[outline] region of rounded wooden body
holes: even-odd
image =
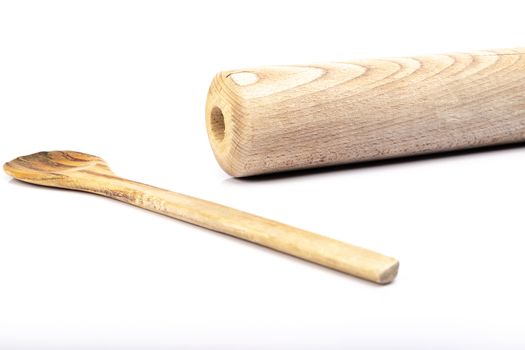
[[[429,153],[525,141],[525,49],[514,49],[469,53],[446,54],[422,57],[382,59],[301,66],[279,66],[221,72],[214,79],[209,90],[206,108],[206,123],[212,148],[219,163],[226,172],[235,177]]]

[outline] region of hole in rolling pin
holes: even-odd
[[[222,112],[220,108],[216,107],[213,107],[210,118],[211,128],[212,134],[216,141],[220,142],[224,139],[225,131],[225,126],[224,117]]]

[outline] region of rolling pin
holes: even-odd
[[[525,141],[525,48],[468,53],[459,53],[407,58],[377,59],[303,66],[278,66],[220,72],[212,81],[206,103],[206,123],[210,142],[217,161],[228,174],[239,177],[268,173],[440,152]]]

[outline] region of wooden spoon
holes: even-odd
[[[397,260],[363,248],[358,247],[300,229],[211,202],[132,181],[115,176],[104,160],[98,157],[82,153],[69,151],[42,152],[20,157],[3,165],[6,173],[19,180],[40,185],[90,192],[108,197],[184,221],[246,240],[346,273],[381,284],[390,283],[397,274],[399,264]]]

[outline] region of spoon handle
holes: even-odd
[[[88,191],[99,194],[190,223],[239,238],[330,268],[380,284],[390,283],[396,276],[399,264],[396,259],[365,249],[251,214],[215,203],[136,182],[112,176],[98,177],[91,182],[95,186]]]

